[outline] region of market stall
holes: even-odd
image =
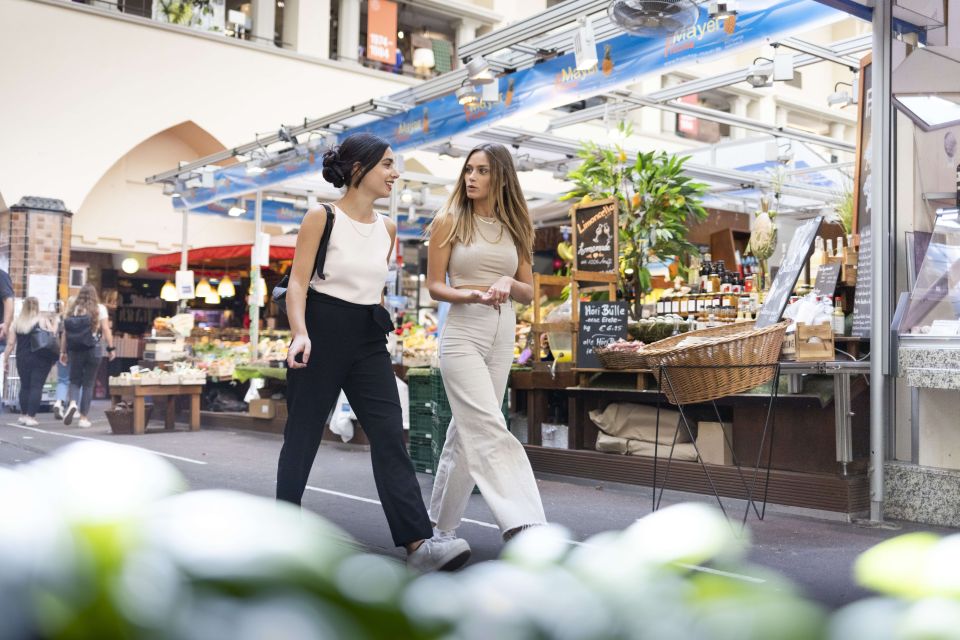
[[[790,416],[772,455],[772,490],[782,503],[853,513],[866,508],[867,395],[861,378],[868,345],[852,326],[866,321],[856,299],[870,298],[869,285],[858,280],[859,228],[837,222],[851,206],[844,194],[862,141],[851,142],[840,127],[829,127],[829,134],[757,120],[713,107],[717,92],[746,81],[753,89],[730,93],[744,97],[779,80],[784,64],[792,70],[827,61],[854,69],[873,42],[868,33],[819,48],[805,47],[790,35],[837,19],[840,13],[822,3],[768,1],[725,16],[705,5],[693,14],[692,31],[657,32],[655,38],[634,38],[598,12],[593,18],[603,65],[588,66],[564,44],[578,27],[557,31],[557,19],[575,17],[575,8],[562,5],[463,47],[460,56],[483,60],[496,78],[482,99],[454,89],[472,86],[472,70],[460,69],[389,98],[358,105],[152,178],[171,185],[176,207],[208,213],[229,210],[245,194],[256,192],[258,221],[264,191],[302,197],[319,190],[319,153],[345,134],[365,130],[392,138],[395,151],[417,160],[419,170],[403,172],[414,193],[428,183],[421,168],[431,162],[457,167],[465,152],[482,141],[500,142],[516,149],[518,170],[552,173],[557,181],[545,191],[526,191],[538,233],[554,237],[534,258],[545,285],[530,310],[521,310],[516,349],[518,369],[512,375],[513,409],[526,409],[527,450],[537,469],[650,484],[649,467],[656,457],[595,451],[602,430],[591,415],[616,403],[645,404],[662,400],[654,367],[617,368],[595,359],[621,337],[620,350],[639,356],[659,339],[727,328],[734,342],[739,331],[789,318],[774,360],[802,361],[771,382]],[[689,121],[708,122],[760,135],[747,141],[708,146],[685,162],[672,152],[641,152],[627,121],[641,107],[676,115],[676,130],[693,137],[702,135]],[[777,52],[777,64],[732,65],[724,75],[688,80],[680,74],[658,90],[641,95],[632,84],[645,75],[665,73],[663,35],[671,70],[777,42],[798,53]],[[435,319],[422,317],[420,304],[404,319],[393,351],[404,364],[427,365],[434,361]],[[731,450],[756,443],[757,393],[744,389],[724,394],[717,423],[736,432]],[[428,188],[421,197],[392,195],[388,212],[409,222],[430,211]],[[408,289],[398,280],[387,288],[387,303],[400,315],[420,293],[421,268]],[[249,156],[242,163],[213,169],[213,181],[194,180],[204,167],[238,153]],[[585,210],[612,198],[614,218],[604,228]],[[605,133],[596,137],[573,127],[602,120]],[[590,324],[591,312],[616,315],[617,323]],[[801,429],[810,423],[818,426],[806,441]],[[545,114],[546,125],[520,126]],[[702,490],[690,473],[686,488]],[[538,45],[511,50],[511,41]],[[676,99],[703,94],[701,102]],[[297,135],[317,134],[301,143]]]

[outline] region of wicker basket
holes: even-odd
[[[641,353],[644,358],[644,365],[652,370],[669,402],[673,404],[687,404],[704,402],[743,392],[769,381],[774,375],[785,331],[789,323],[783,322],[764,328],[755,328],[752,321],[690,332],[665,339],[647,346]],[[702,339],[700,343],[683,347],[677,346],[690,337]],[[667,379],[660,381],[661,367],[668,367]]]
[[[646,359],[642,352],[636,352],[617,350],[606,348],[594,350],[604,369],[616,370],[641,369],[646,368]]]
[[[133,434],[134,413],[133,409],[118,408],[105,410],[105,414],[112,431],[115,434]],[[153,404],[145,404],[145,425],[149,422],[153,409]]]

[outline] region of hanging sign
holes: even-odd
[[[618,205],[616,199],[611,198],[572,207],[573,243],[575,254],[574,268],[578,271],[609,273],[619,272],[618,247]]]
[[[182,198],[174,198],[175,208],[190,208],[261,189],[298,176],[322,171],[322,149],[353,133],[364,132],[378,135],[390,141],[394,152],[412,150],[495,125],[508,118],[561,106],[633,84],[641,77],[664,73],[666,69],[731,54],[756,44],[845,19],[846,13],[808,0],[753,0],[734,16],[710,17],[706,2],[699,6],[699,21],[689,28],[660,38],[642,38],[625,34],[597,43],[598,65],[589,70],[578,70],[573,52],[496,79],[499,101],[463,106],[452,93],[417,105],[404,112],[351,128],[327,139],[299,145],[284,158],[262,171],[248,173],[246,163],[217,170],[213,188],[177,186]]]
[[[251,266],[270,266],[270,251],[271,237],[269,233],[259,233],[258,242],[254,244],[254,249],[251,253],[252,259]]]
[[[191,270],[182,271],[178,270],[175,277],[177,292],[180,300],[191,299],[195,298],[194,281],[194,272]]]
[[[366,57],[370,60],[392,65],[396,64],[397,12],[397,4],[390,0],[369,0],[367,7],[368,11],[367,36]]]

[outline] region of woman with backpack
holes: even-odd
[[[64,412],[63,423],[70,426],[75,415],[79,412],[78,426],[83,429],[91,426],[88,415],[92,400],[94,384],[103,354],[103,344],[110,360],[115,357],[112,332],[109,323],[109,314],[105,306],[100,303],[96,288],[86,283],[80,290],[74,301],[68,308],[63,323],[60,353],[60,362],[70,366],[69,405]]]
[[[38,424],[36,417],[42,399],[42,390],[58,352],[56,335],[58,322],[55,316],[40,313],[38,299],[34,297],[26,297],[20,313],[13,323],[14,339],[8,341],[5,351],[6,359],[15,349],[16,355],[16,366],[20,382],[19,401],[21,416],[18,421],[21,425],[34,426]]]

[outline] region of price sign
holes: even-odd
[[[596,349],[604,347],[611,343],[627,338],[628,304],[624,300],[613,302],[581,302],[579,322],[577,352],[577,368],[586,369],[595,369],[603,367],[595,353]]]

